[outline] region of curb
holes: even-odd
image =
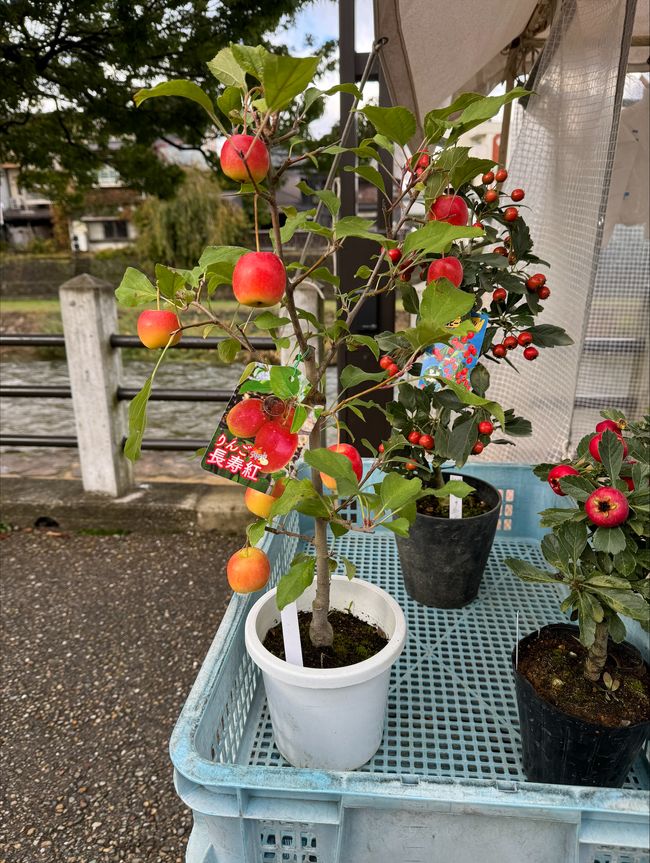
[[[222,533],[241,533],[251,517],[244,504],[244,488],[233,484],[214,486],[203,484],[160,482],[141,484],[122,497],[114,498],[99,494],[85,492],[79,480],[6,477],[0,482],[0,522],[17,527],[34,527],[38,518],[53,519],[45,526],[58,527],[65,531],[94,530],[110,532],[151,533],[168,533],[190,531],[218,531]]]

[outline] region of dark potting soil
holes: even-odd
[[[334,642],[332,648],[314,648],[309,637],[309,628],[312,613],[301,611],[298,616],[304,666],[311,668],[338,668],[356,664],[373,656],[386,646],[389,640],[379,628],[359,619],[349,612],[334,610],[327,615],[334,632]],[[278,658],[285,660],[281,623],[268,631],[263,643],[265,648]]]
[[[577,638],[566,632],[544,632],[537,638],[530,641],[519,653],[518,669],[531,683],[539,696],[565,713],[592,723],[614,728],[640,723],[650,718],[650,675],[647,667],[633,652],[621,645],[611,645],[606,670],[614,681],[620,681],[620,685],[613,691],[608,690],[602,680],[595,684],[583,677],[583,669],[587,651]]]
[[[449,518],[449,498],[437,498],[430,496],[421,499],[417,501],[417,511],[422,514],[427,515],[445,518]],[[462,517],[467,518],[485,513],[491,509],[490,505],[482,500],[478,494],[471,493],[463,499]]]

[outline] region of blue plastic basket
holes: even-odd
[[[486,479],[502,491],[503,505],[499,530],[478,599],[462,610],[429,609],[414,602],[404,592],[393,535],[383,529],[373,535],[349,534],[338,541],[340,552],[357,564],[357,573],[387,589],[404,607],[409,633],[405,651],[393,670],[382,747],[360,771],[344,773],[297,769],[287,766],[275,747],[260,674],[244,648],[244,620],[255,598],[234,596],[172,734],[171,749],[177,792],[194,813],[194,825],[187,851],[187,863],[423,863],[439,860],[451,863],[566,863],[648,863],[648,761],[641,758],[622,790],[528,784],[521,766],[518,722],[509,655],[518,636],[559,618],[557,595],[551,586],[521,584],[500,562],[510,554],[540,564],[538,511],[559,500],[523,466],[471,466],[464,472]],[[268,535],[264,547],[271,560],[274,584],[300,546],[297,540]]]

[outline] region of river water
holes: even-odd
[[[75,435],[72,399],[1,398],[0,403],[0,425],[3,434],[60,435]],[[195,402],[153,402],[149,402],[147,438],[203,438],[209,440],[225,407],[223,403]],[[155,387],[171,387],[189,390],[211,388],[220,389],[235,388],[242,371],[242,365],[223,366],[198,362],[175,363],[170,361],[160,367],[155,380]],[[0,367],[0,378],[3,385],[69,385],[67,362],[63,359],[31,359],[27,361],[3,361]],[[150,373],[153,364],[140,361],[131,361],[123,364],[122,386],[140,387]],[[336,393],[336,368],[328,369],[327,381],[328,401]]]

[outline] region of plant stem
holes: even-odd
[[[604,621],[596,624],[595,635],[594,642],[588,650],[588,654],[585,662],[584,673],[584,677],[593,682],[597,682],[600,678],[605,666],[607,655],[608,631],[608,623]]]
[[[435,489],[439,489],[443,488],[444,484],[444,480],[441,468],[440,466],[435,466],[432,471],[433,477],[433,486]]]
[[[330,647],[333,643],[333,630],[328,618],[330,599],[330,582],[329,559],[327,543],[327,520],[316,517],[314,541],[316,553],[316,594],[312,604],[312,618],[309,630],[310,640],[315,647]],[[321,443],[320,439],[321,435],[320,429],[321,423],[318,419],[310,435],[310,449],[319,448]],[[318,470],[312,469],[312,482],[317,492],[322,494],[322,481]]]

